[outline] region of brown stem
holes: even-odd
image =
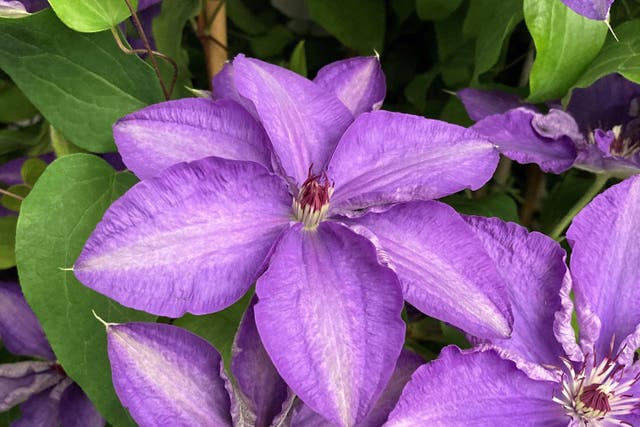
[[[205,0],[202,10],[198,18],[198,36],[203,46],[206,62],[209,81],[221,70],[228,58],[227,39],[226,16],[226,6],[224,0]]]
[[[0,193],[16,199],[21,201],[24,200],[24,197],[3,189],[0,189]]]
[[[170,97],[174,90],[178,75],[179,69],[177,63],[169,56],[160,52],[156,51],[152,51],[154,55],[158,56],[166,61],[171,65],[173,69],[173,73],[171,83],[168,91],[169,97]],[[112,26],[111,30],[117,45],[120,49],[122,51],[127,54],[144,54],[149,52],[145,49],[132,49],[126,46],[122,41],[116,28]]]
[[[130,0],[124,0],[131,13],[131,17],[136,28],[142,40],[151,63],[154,70],[158,78],[159,82],[161,86],[166,100],[170,100],[170,94],[166,87],[161,74],[153,51],[139,19],[136,12],[131,3]]]
[[[543,178],[542,172],[537,165],[528,165],[526,170],[527,180],[527,185],[524,197],[524,203],[520,215],[520,223],[526,227],[529,227],[533,219],[534,214],[538,208],[539,202],[540,190],[542,186]]]

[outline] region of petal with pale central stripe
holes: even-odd
[[[273,254],[268,271],[258,280],[256,290],[260,302],[255,307],[256,323],[265,347],[278,371],[297,395],[312,409],[339,426],[353,426],[365,418],[380,396],[391,376],[403,343],[405,326],[400,317],[402,298],[400,286],[394,273],[389,269],[378,264],[375,249],[371,243],[339,224],[322,222],[316,231],[307,231],[298,226],[293,227],[283,236]]]
[[[333,213],[345,213],[373,206],[415,200],[430,200],[454,193],[466,188],[477,189],[490,179],[498,163],[498,154],[491,143],[478,134],[462,127],[411,115],[384,111],[361,114],[341,139],[329,164],[328,175],[335,183],[335,191],[331,199]]]
[[[314,81],[318,85],[331,91],[347,106],[354,116],[380,108],[386,93],[385,77],[378,58],[374,56],[368,57],[356,57],[334,62],[320,69]]]
[[[531,380],[525,373],[517,369],[513,362],[503,359],[492,351],[461,352],[458,348],[452,346],[444,348],[439,358],[417,370],[405,388],[396,407],[391,414],[385,427],[414,427],[419,426],[442,427],[511,427],[515,426],[530,427],[566,427],[569,421],[561,406],[552,401],[555,390],[560,387],[556,382]]]
[[[307,177],[309,168],[313,163],[315,173],[323,170],[341,135],[353,119],[352,115],[334,94],[293,72],[277,66],[239,55],[233,62],[233,78],[239,94],[252,101],[284,169],[288,175],[293,177],[300,185]]]
[[[88,240],[75,266],[75,274],[85,285],[114,299],[124,305],[160,315],[178,317],[188,311],[195,314],[211,313],[229,306],[243,295],[255,279],[274,241],[291,219],[291,199],[284,181],[256,163],[235,161],[211,157],[190,163],[182,163],[168,169],[155,178],[138,183],[110,207]]]
[[[380,250],[382,258],[395,270],[402,284],[405,299],[424,313],[452,324],[473,335],[488,338],[504,338],[509,336],[513,319],[504,282],[481,242],[461,217],[450,207],[439,202],[431,201],[400,204],[382,213],[370,213],[348,222],[355,231],[371,238]]]
[[[640,234],[640,177],[632,177],[610,188],[590,202],[574,219],[567,233],[567,238],[572,246],[571,271],[574,278],[574,290],[578,319],[582,322],[589,322],[590,317],[596,315],[600,325],[599,335],[584,337],[596,344],[596,355],[608,354],[611,340],[615,338],[614,354],[620,344],[628,335],[633,333],[640,320],[640,308],[637,303],[640,298],[640,247],[637,239]]]
[[[190,98],[165,102],[149,106],[124,117],[115,124],[113,129],[115,142],[126,166],[142,179],[150,178],[157,175],[166,168],[180,162],[197,160],[204,157],[215,156],[228,159],[254,161],[270,168],[270,143],[263,129],[248,112],[234,101],[226,100],[214,101],[202,98],[195,99]]]
[[[185,426],[231,426],[230,399],[223,379],[220,375],[222,364],[221,356],[207,341],[185,330],[171,325],[152,323],[126,323],[107,325],[108,350],[115,390],[122,403],[141,427],[152,427],[168,425]]]

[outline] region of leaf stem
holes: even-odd
[[[21,201],[25,198],[21,196],[4,189],[0,189],[0,194],[4,194],[5,195],[16,199]]]
[[[549,235],[555,240],[559,240],[561,235],[571,222],[576,215],[595,197],[606,184],[610,176],[607,174],[601,173],[603,174],[596,174],[596,179],[583,195],[559,222],[554,227]]]
[[[170,97],[174,90],[178,75],[179,71],[179,68],[176,62],[171,57],[167,55],[157,51],[153,51],[154,55],[155,55],[165,60],[170,63],[173,69],[173,73],[172,78],[168,92]],[[119,34],[117,29],[114,27],[110,28],[114,38],[120,50],[127,54],[143,54],[147,53],[147,49],[132,49],[126,46],[122,41]]]
[[[150,61],[155,72],[157,76],[166,100],[170,100],[170,94],[166,87],[159,68],[153,51],[139,19],[136,12],[131,3],[130,0],[124,0],[131,13],[131,17],[135,27],[141,38],[145,47],[146,52],[149,56]]]

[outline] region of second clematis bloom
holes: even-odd
[[[479,340],[479,347],[465,352],[451,346],[446,348],[437,360],[418,369],[404,390],[397,406],[390,416],[387,426],[468,426],[603,427],[640,425],[640,363],[635,360],[636,349],[640,347],[640,313],[637,302],[640,297],[640,248],[636,243],[640,230],[640,177],[633,177],[609,189],[596,198],[576,216],[566,236],[572,248],[570,275],[564,263],[565,253],[556,242],[538,233],[530,233],[520,226],[495,219],[469,218],[490,254],[498,263],[507,281],[515,316],[512,338]],[[569,295],[572,290],[575,296],[575,310],[579,324],[579,342],[577,342],[571,322],[574,304]]]
[[[309,407],[338,426],[355,426],[369,413],[390,378],[404,340],[404,324],[400,317],[404,297],[421,310],[481,337],[508,337],[512,319],[503,281],[476,236],[451,207],[429,200],[483,185],[493,174],[498,157],[493,145],[473,131],[442,122],[404,114],[370,110],[380,105],[386,89],[378,58],[357,58],[327,65],[313,82],[285,69],[240,55],[216,78],[215,93],[220,99],[186,99],[153,105],[123,118],[114,126],[114,136],[125,164],[143,180],[111,206],[96,228],[73,268],[82,283],[128,306],[170,317],[215,312],[235,303],[256,281],[256,322],[262,342],[282,378]]]
[[[562,0],[563,3],[577,13],[590,19],[603,21],[609,19],[609,12],[614,0]]]
[[[477,122],[472,128],[496,144],[501,152],[508,157],[521,163],[537,163],[546,172],[560,173],[572,167],[583,169],[596,173],[605,173],[613,176],[626,177],[640,172],[640,86],[617,74],[613,74],[602,78],[587,88],[574,90],[566,111],[552,107],[546,115],[532,105],[523,103],[516,97],[496,91],[483,91],[475,89],[465,89],[457,93],[471,118]]]

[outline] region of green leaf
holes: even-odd
[[[51,144],[55,153],[56,157],[64,157],[62,156],[78,153],[83,153],[87,151],[76,146],[70,142],[56,129],[52,125],[50,127]]]
[[[39,145],[43,145],[48,142],[47,125],[43,123],[38,124],[22,128],[14,129],[9,128],[5,129],[0,129],[0,155],[10,153],[14,151],[31,149]]]
[[[21,176],[23,181],[26,185],[33,186],[44,171],[47,167],[47,163],[42,160],[38,158],[31,158],[26,160],[23,164],[21,168]]]
[[[446,18],[454,12],[461,4],[463,0],[416,0],[416,11],[419,18],[426,21],[438,21]]]
[[[189,63],[189,56],[186,50],[182,46],[182,35],[185,24],[189,19],[197,14],[199,10],[199,0],[162,0],[161,14],[153,20],[153,37],[158,51],[172,58],[178,64],[178,76],[172,98],[181,98],[191,96],[186,87],[191,85],[191,74],[188,67]],[[174,70],[172,66],[162,59],[158,58],[158,62],[166,82],[170,82],[173,76]]]
[[[203,316],[199,316],[188,314],[179,319],[175,320],[174,325],[184,328],[200,336],[210,342],[221,354],[228,371],[231,361],[232,344],[240,322],[245,311],[253,295],[253,290],[250,290],[244,297],[234,304],[223,311]]]
[[[305,77],[308,75],[307,64],[305,50],[305,40],[301,40],[296,46],[293,51],[290,58],[289,63],[289,68],[293,71]]]
[[[101,152],[115,151],[112,136],[112,126],[115,121],[126,114],[162,100],[162,93],[156,77],[151,67],[135,55],[128,55],[118,49],[110,33],[83,34],[72,31],[63,25],[51,10],[43,11],[21,19],[0,19],[0,68],[7,73],[44,116],[74,144],[90,151]]]
[[[131,15],[125,0],[48,0],[51,6],[62,22],[72,29],[80,32],[91,33],[106,30],[117,25]],[[138,0],[128,0],[134,9],[137,9],[138,4]]]
[[[44,172],[23,204],[17,227],[16,244],[16,256],[21,285],[27,301],[38,317],[57,357],[67,373],[79,384],[105,418],[115,426],[131,426],[135,425],[121,405],[113,389],[109,362],[107,357],[105,327],[92,316],[92,310],[108,322],[153,321],[153,316],[126,308],[80,284],[69,269],[73,266],[86,240],[110,204],[119,197],[137,181],[130,173],[116,173],[103,159],[87,154],[74,154],[55,160]]]
[[[308,0],[309,11],[312,18],[345,45],[363,55],[371,55],[375,49],[382,53],[385,29],[385,4],[383,0]]]
[[[433,69],[428,72],[416,75],[404,89],[404,96],[416,109],[418,114],[423,115],[427,106],[427,94],[434,80],[439,73],[439,69]]]
[[[518,222],[517,206],[514,200],[506,194],[500,193],[496,193],[479,199],[471,199],[463,195],[458,194],[447,197],[441,200],[448,204],[462,214],[483,216],[488,217],[497,217],[507,221]]]
[[[24,95],[16,85],[7,81],[0,81],[0,122],[8,123],[22,120],[30,118],[37,114],[38,111]]]
[[[540,230],[547,233],[552,231],[554,227],[569,211],[579,200],[591,186],[595,180],[594,175],[572,169],[562,176],[561,181],[554,185],[549,194],[543,202],[542,211],[540,215]]]
[[[15,266],[15,237],[17,220],[17,216],[5,216],[0,218],[0,269],[6,269]]]
[[[268,27],[263,20],[253,14],[246,6],[242,0],[227,0],[226,4],[227,12],[230,21],[237,27],[245,33],[251,35],[257,35],[267,31]]]
[[[290,43],[294,41],[295,37],[291,31],[282,25],[276,25],[264,34],[256,36],[252,36],[250,39],[251,48],[257,57],[265,58],[270,57],[275,57],[280,55]]]
[[[475,49],[475,63],[474,78],[491,69],[498,61],[504,46],[513,30],[523,18],[522,0],[474,0],[471,4],[463,27],[468,31],[474,31],[477,38]]]
[[[611,35],[606,41],[601,51],[580,77],[574,86],[582,88],[587,87],[600,78],[613,73],[619,73],[628,79],[640,84],[640,20],[626,22],[615,28],[615,32],[619,40],[617,42]],[[568,98],[564,102],[568,102]]]
[[[21,200],[8,195],[3,195],[0,199],[0,204],[6,208],[15,212],[19,212],[21,207]],[[8,191],[14,194],[22,197],[26,197],[29,193],[30,189],[27,185],[19,184],[18,185],[14,185],[7,188],[7,192]]]
[[[536,48],[536,58],[530,74],[530,95],[528,101],[534,103],[563,97],[579,78],[585,68],[596,56],[602,47],[608,30],[605,22],[588,19],[578,14],[567,7],[559,0],[524,0],[524,15],[526,24],[534,40]]]

